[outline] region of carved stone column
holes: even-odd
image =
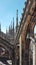
[[[19,61],[20,59],[19,65],[22,65],[22,37],[20,35],[19,44]]]
[[[36,41],[34,45],[33,43],[33,65],[36,65]]]

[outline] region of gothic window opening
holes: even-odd
[[[34,10],[35,12],[36,10],[36,6]]]
[[[34,31],[34,36],[36,39],[36,26],[35,24]]]

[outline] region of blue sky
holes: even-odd
[[[6,32],[6,27],[8,30],[8,28],[11,23],[11,20],[13,22],[13,18],[14,16],[14,21],[16,26],[16,11],[18,8],[18,18],[20,22],[21,14],[23,11],[24,6],[25,8],[25,3],[24,5],[25,1],[28,1],[26,0],[0,0],[0,19],[1,27],[3,32]],[[36,34],[36,26],[34,30],[35,32]],[[14,23],[12,23],[12,24],[13,24]]]
[[[16,11],[18,8],[18,14],[19,20],[20,22],[21,14],[23,11],[24,5],[25,7],[24,2],[27,0],[0,0],[0,20],[2,31],[5,32],[6,30],[6,26],[8,28],[11,23],[11,20],[13,23],[13,18],[14,16],[14,21],[16,24]]]

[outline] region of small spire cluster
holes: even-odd
[[[11,20],[11,25],[9,25],[9,30],[6,29],[6,35],[8,33],[12,35],[13,32],[14,34],[14,16],[13,19],[13,24],[12,26],[12,22]]]

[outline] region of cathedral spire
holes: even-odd
[[[7,26],[6,27],[6,35],[8,33]]]
[[[7,27],[6,29],[6,35],[7,33]]]
[[[14,29],[14,16],[13,18],[13,31]]]
[[[17,9],[16,16],[16,26],[18,26],[18,11]]]
[[[18,9],[16,12],[16,31],[17,33],[18,23]]]
[[[13,40],[14,38],[14,16],[13,18]]]
[[[11,30],[12,28],[12,20],[11,22]]]
[[[0,32],[1,30],[1,22],[0,24]]]
[[[9,33],[10,31],[10,24],[9,26]]]

